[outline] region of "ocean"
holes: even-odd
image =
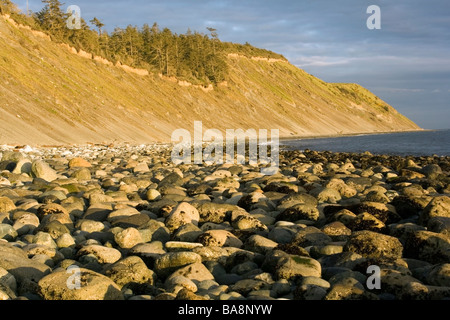
[[[450,129],[445,130],[440,130],[413,132],[409,132],[382,134],[369,134],[328,138],[313,138],[280,140],[280,145],[287,150],[304,150],[306,149],[318,151],[345,152],[360,153],[367,151],[375,155],[379,155],[384,154],[389,155],[412,156],[430,156],[434,155],[441,156],[450,156]]]

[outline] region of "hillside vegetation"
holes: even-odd
[[[210,77],[206,74],[194,74],[195,68],[187,67],[167,73],[151,65],[129,63],[130,67],[116,62],[120,59],[109,59],[100,53],[82,50],[71,43],[65,44],[51,35],[36,31],[27,23],[19,24],[7,15],[1,15],[0,23],[0,143],[40,145],[57,144],[111,143],[115,141],[135,143],[170,142],[172,132],[179,127],[193,131],[194,121],[203,121],[204,131],[208,128],[227,129],[279,129],[282,137],[328,135],[411,130],[419,129],[415,124],[367,90],[355,84],[338,84],[326,83],[290,64],[281,56],[246,45],[221,44],[219,52],[226,72],[220,77]],[[205,41],[218,44],[219,40],[202,36]]]

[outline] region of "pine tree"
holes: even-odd
[[[98,32],[99,36],[102,36],[102,28],[105,26],[100,20],[95,17],[89,22],[98,28]]]
[[[58,0],[41,0],[46,5],[43,9],[36,14],[36,16],[41,26],[45,30],[47,30],[54,36],[58,39],[63,39],[65,34],[67,30],[66,25],[67,14],[61,11],[61,7],[63,4]]]
[[[0,13],[3,14],[10,14],[12,10],[13,12],[14,6],[14,4],[9,0],[0,0]]]

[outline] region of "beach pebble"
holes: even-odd
[[[188,203],[182,202],[172,210],[172,211],[166,219],[165,222],[166,227],[170,230],[173,231],[177,230],[180,227],[186,224],[191,223],[197,226],[200,219],[199,211],[194,207]]]
[[[344,248],[344,251],[348,251],[360,254],[365,257],[380,258],[394,259],[402,257],[403,249],[402,243],[396,238],[391,236],[385,235],[371,231],[357,231],[352,234],[349,239]]]
[[[153,285],[156,280],[156,275],[153,271],[148,268],[142,259],[136,256],[130,256],[119,261],[113,264],[106,266],[104,270],[104,274],[111,279],[121,288],[126,285],[131,283],[136,284],[146,284]]]
[[[106,264],[114,263],[121,259],[122,255],[120,251],[116,249],[94,244],[93,244],[82,247],[77,253],[77,256],[80,257],[80,256],[92,254],[93,255],[97,258],[100,263],[108,263]]]
[[[73,270],[66,270],[54,272],[40,280],[38,284],[39,286],[39,294],[46,300],[123,300],[124,298],[119,286],[106,276],[84,268],[80,268]]]
[[[127,228],[115,234],[114,237],[115,242],[120,246],[118,247],[125,249],[129,249],[140,243],[144,243],[141,233],[135,228]]]
[[[59,178],[55,170],[50,167],[45,161],[39,160],[35,160],[37,161],[33,161],[31,168],[31,173],[33,177],[39,178],[44,180],[48,182],[51,182]]]

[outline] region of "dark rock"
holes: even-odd
[[[439,263],[447,263],[450,259],[450,237],[444,234],[420,230],[408,234],[405,241],[405,257],[423,260],[434,264]]]
[[[365,257],[372,257],[376,258],[381,257],[393,259],[402,258],[403,247],[401,243],[397,238],[390,236],[369,231],[358,231],[354,232],[346,244],[343,250],[354,252],[360,254]]]

